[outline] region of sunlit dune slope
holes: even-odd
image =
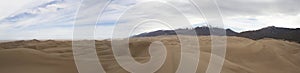
[[[300,73],[300,44],[298,43],[279,40],[269,39],[263,39],[255,41],[250,39],[237,37],[227,37],[227,51],[223,68],[221,73]],[[31,40],[29,41],[24,41],[6,42],[0,44],[0,73],[78,73],[73,59],[72,50],[72,41],[55,41],[51,40],[45,41]],[[132,55],[137,61],[143,63],[147,62],[150,58],[148,51],[148,46],[154,41],[159,41],[163,42],[167,49],[167,58],[164,64],[156,73],[172,73],[176,72],[178,65],[180,57],[180,42],[176,36],[158,36],[156,37],[146,37],[134,38],[130,39],[130,44],[129,44]],[[110,41],[106,40],[102,40],[100,41],[96,41],[96,48],[100,61],[106,72],[111,73],[129,73],[118,65],[112,53]],[[208,65],[209,60],[211,53],[210,54],[211,45],[211,41],[210,37],[206,36],[200,36],[199,39],[201,49],[200,61],[198,67],[197,73],[204,73]],[[188,38],[191,36],[187,36],[184,38]]]

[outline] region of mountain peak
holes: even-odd
[[[218,31],[222,31],[226,30],[226,36],[235,36],[248,38],[252,39],[257,40],[265,38],[281,39],[282,40],[294,41],[300,43],[300,39],[297,38],[300,37],[300,28],[293,29],[280,27],[270,26],[257,30],[251,31],[247,31],[239,33],[236,32],[230,29],[226,29],[214,27],[213,28],[205,27],[198,27],[191,29],[186,29],[168,30],[159,30],[152,32],[147,33],[143,33],[138,35],[132,36],[135,37],[149,37],[165,35],[176,35],[178,31],[178,33],[182,33],[184,35],[190,35],[194,33],[190,31],[195,31],[198,36],[210,36],[210,30]],[[216,35],[214,36],[218,36],[220,35]]]

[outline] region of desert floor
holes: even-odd
[[[300,44],[298,43],[280,40],[271,39],[253,40],[245,38],[235,37],[227,37],[227,50],[224,65],[221,73],[300,73]],[[4,42],[0,43],[0,73],[78,73],[74,62],[72,50],[72,41],[62,41],[46,40],[42,41],[34,40],[28,40],[26,41],[22,41]],[[130,44],[129,44],[132,55],[136,61],[143,63],[147,62],[150,58],[148,51],[148,46],[154,41],[158,40],[163,42],[167,49],[167,57],[164,64],[156,73],[172,73],[176,72],[178,65],[180,57],[180,43],[176,36],[159,36],[157,37],[152,37],[134,38],[130,39]],[[102,40],[100,41],[96,41],[96,48],[98,55],[100,61],[104,69],[108,73],[129,73],[121,67],[116,61],[112,53],[111,45],[109,40]],[[201,47],[200,60],[197,71],[197,73],[204,73],[207,68],[210,57],[211,41],[210,37],[206,36],[199,37],[199,42]]]

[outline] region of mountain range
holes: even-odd
[[[286,28],[280,27],[271,26],[260,29],[249,31],[240,32],[240,33],[234,31],[230,29],[226,29],[213,27],[214,28],[204,27],[198,27],[191,29],[185,29],[167,30],[159,30],[151,32],[139,34],[132,37],[149,37],[165,35],[176,35],[176,32],[183,35],[190,35],[194,33],[191,31],[195,31],[198,36],[209,36],[210,34],[210,30],[212,30],[218,32],[218,31],[220,32],[222,31],[223,33],[225,29],[226,35],[227,36],[234,36],[247,38],[255,40],[257,40],[265,38],[271,38],[275,39],[284,40],[295,42],[296,42],[300,43],[300,28]],[[221,35],[217,35],[215,36],[219,36]]]

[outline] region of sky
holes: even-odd
[[[117,30],[122,31],[132,31],[131,34],[135,34],[159,30],[165,30],[181,28],[186,28],[186,25],[199,26],[207,26],[206,19],[201,12],[198,11],[196,6],[193,5],[191,1],[187,0],[112,0],[102,12],[103,13],[100,17],[98,14],[96,10],[102,10],[96,6],[99,5],[103,5],[106,0],[101,1],[91,0],[97,3],[90,3],[82,4],[82,0],[0,0],[0,40],[13,40],[36,39],[72,39],[73,35],[73,29],[75,22],[81,22],[78,24],[83,31],[94,24],[85,24],[91,22],[93,16],[99,16],[98,20],[95,27],[95,39],[104,39],[111,38],[116,26],[121,24],[124,28]],[[294,28],[300,28],[300,0],[216,0],[221,13],[224,25],[224,28],[228,28],[238,32],[252,30],[256,30],[264,27],[271,26]],[[161,19],[157,21],[172,21],[172,28],[169,27],[157,22],[150,22],[142,24],[134,30],[128,30],[131,28],[131,24],[139,24],[143,20],[152,19]],[[205,3],[209,0],[199,0],[202,4],[199,6],[209,9],[212,5]],[[89,12],[83,15],[76,14],[81,5],[88,7],[80,9]],[[76,16],[77,20],[75,21]],[[187,23],[184,21],[187,20]]]

